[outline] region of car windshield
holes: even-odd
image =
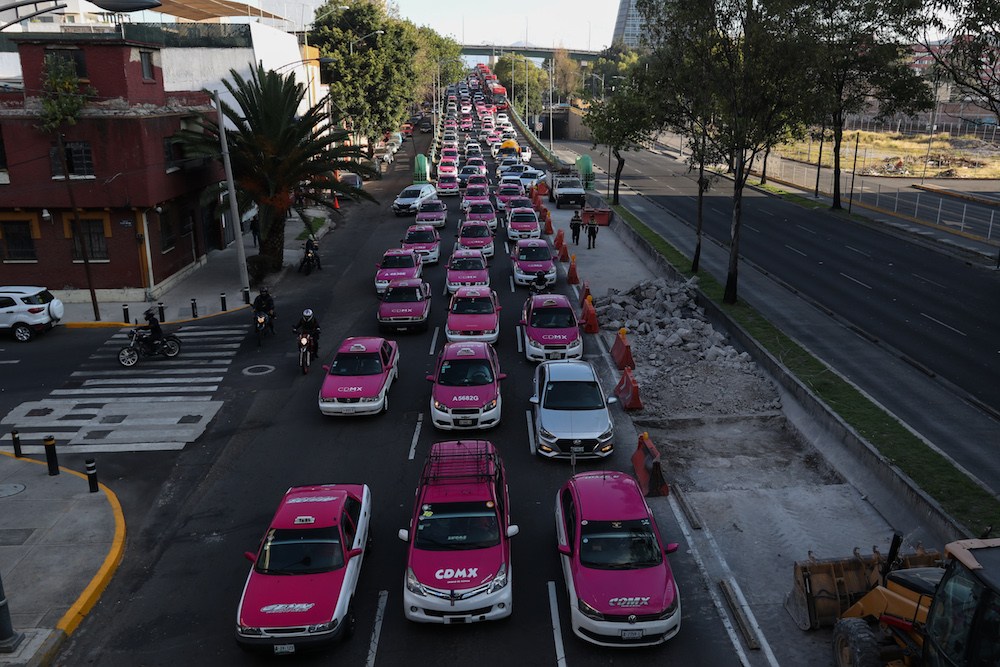
[[[420,288],[413,286],[404,287],[400,286],[398,287],[390,287],[386,292],[384,298],[385,302],[393,303],[414,302],[422,300],[422,294]]]
[[[438,181],[439,185],[452,185],[457,183],[457,178],[453,176],[441,176]]]
[[[273,528],[268,531],[254,567],[258,572],[275,575],[311,574],[332,571],[344,566],[344,556],[338,527],[320,528],[280,529]]]
[[[577,179],[564,179],[559,181],[559,187],[564,188],[582,188],[581,182]]]
[[[415,230],[407,233],[405,242],[410,243],[433,243],[436,239],[433,231],[429,230]]]
[[[405,268],[413,268],[415,265],[413,257],[409,255],[388,255],[383,258],[380,268],[384,269]]]
[[[473,175],[478,174],[479,170],[477,166],[472,166],[466,165],[468,166],[463,167],[460,173],[467,175]]]
[[[450,313],[469,315],[472,314],[490,314],[495,313],[493,301],[490,297],[456,297],[452,303]]]
[[[597,381],[553,381],[546,384],[543,407],[547,409],[564,410],[595,410],[604,408],[604,401]]]
[[[483,270],[485,267],[482,259],[474,257],[464,257],[460,258],[454,258],[450,264],[450,269],[460,271],[474,271]]]
[[[419,198],[422,190],[415,188],[405,189],[400,195],[399,198],[402,199],[414,199]]]
[[[510,222],[516,222],[527,223],[525,222],[537,223],[537,219],[533,213],[512,213]]]
[[[376,375],[382,373],[382,364],[378,355],[374,353],[339,353],[335,357],[330,367],[329,375],[344,376]]]
[[[552,259],[549,249],[546,247],[538,246],[520,247],[519,249],[517,257],[519,261],[543,261]]]
[[[509,203],[512,209],[519,208],[531,208],[533,204],[530,199],[520,197],[512,198]]]
[[[550,307],[534,309],[531,315],[530,325],[535,328],[572,328],[576,326],[576,321],[573,313],[571,309],[567,307]]]
[[[491,231],[486,225],[466,225],[462,227],[461,236],[464,238],[485,238],[491,236]]]
[[[476,214],[480,215],[487,214],[495,214],[492,204],[486,203],[478,203],[476,204],[472,204],[469,209],[469,214]]]
[[[478,386],[491,384],[494,382],[493,373],[489,363],[486,359],[455,359],[443,361],[437,379],[438,384],[444,386]]]
[[[420,212],[443,212],[447,210],[446,206],[443,202],[435,200],[422,204],[420,208]]]
[[[477,186],[470,186],[467,191],[466,196],[467,198],[480,197],[488,197],[488,192],[485,187]]]
[[[662,561],[662,553],[652,529],[651,520],[645,519],[618,521],[585,521],[580,527],[580,561],[583,566],[598,569],[641,569],[659,565]]]
[[[521,191],[519,186],[514,184],[504,184],[499,187],[499,193],[502,197],[504,195],[508,196],[519,195]]]
[[[423,505],[419,514],[414,545],[416,549],[432,551],[463,550],[481,549],[495,546],[500,543],[499,523],[494,503],[490,501],[475,502],[437,503]]]

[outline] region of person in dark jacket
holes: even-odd
[[[596,248],[596,239],[598,231],[598,225],[595,217],[591,217],[586,225],[587,236],[588,244],[587,249]]]
[[[576,245],[579,245],[580,235],[581,229],[583,225],[579,210],[574,212],[570,224],[572,242]]]
[[[275,311],[275,307],[273,298],[270,293],[268,287],[262,286],[258,295],[254,300],[252,309],[256,312],[263,312],[269,315],[269,327],[272,333],[274,333],[274,326],[273,321],[276,316]]]
[[[159,352],[162,347],[163,341],[163,333],[162,328],[158,319],[154,308],[150,308],[145,311],[144,318],[147,323],[147,327],[149,331],[149,338],[152,345],[154,353]]]
[[[320,328],[312,310],[307,308],[303,311],[302,316],[296,325],[294,329],[297,334],[309,333],[312,337],[313,343],[313,349],[312,351],[314,356],[318,355]]]

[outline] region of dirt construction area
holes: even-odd
[[[739,637],[743,660],[750,665],[832,665],[829,630],[802,632],[784,608],[785,596],[792,588],[793,563],[814,554],[818,558],[850,556],[856,547],[865,555],[876,545],[885,554],[894,530],[867,498],[867,493],[847,482],[851,472],[838,470],[830,460],[842,461],[844,457],[831,456],[837,443],[826,443],[746,353],[737,350],[708,322],[694,301],[696,282],[677,283],[661,278],[594,300],[609,348],[620,327],[625,327],[636,367],[634,375],[640,388],[643,408],[629,413],[637,432],[647,431],[660,452],[664,474],[672,489],[668,499],[650,499],[656,514],[675,515],[708,584],[718,592],[717,608],[742,608],[746,633],[731,629],[729,635]],[[920,535],[913,533],[903,550],[911,549]]]

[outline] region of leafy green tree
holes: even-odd
[[[578,89],[581,78],[582,70],[579,64],[570,58],[568,52],[564,49],[557,49],[554,53],[552,60],[553,87],[559,98],[568,98]],[[548,62],[544,68],[548,70]]]
[[[295,210],[302,221],[306,220],[304,207],[310,205],[336,210],[335,197],[361,197],[374,200],[368,193],[345,186],[334,178],[335,171],[343,170],[375,175],[370,168],[357,162],[362,155],[359,148],[345,144],[346,131],[331,125],[325,98],[301,114],[298,110],[307,93],[306,85],[296,82],[294,73],[282,74],[259,66],[251,71],[250,79],[245,79],[235,70],[230,70],[231,79],[222,82],[235,101],[235,107],[223,102],[221,112],[234,129],[225,129],[234,178],[239,198],[259,206],[260,250],[267,268],[275,270],[282,266],[285,223],[290,210]],[[179,135],[195,155],[219,157],[220,131],[216,117],[206,115],[200,120],[198,129],[184,131]]]
[[[528,100],[528,114],[540,113],[542,106],[542,89],[548,90],[548,72],[537,66],[529,59],[519,54],[504,54],[497,61],[493,71],[502,85],[507,89],[511,104],[519,114],[523,114],[525,109],[525,96]]]
[[[434,87],[440,70],[441,80],[446,83],[456,81],[462,77],[464,69],[461,60],[461,45],[453,39],[441,36],[429,27],[421,26],[416,29],[417,51],[414,58],[415,81],[416,85],[415,99],[427,101],[432,101],[434,96]]]

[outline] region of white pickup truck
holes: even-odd
[[[586,193],[581,180],[579,176],[570,174],[550,174],[549,181],[549,200],[556,203],[556,208],[560,209],[563,205],[576,205],[582,207],[586,205]]]

